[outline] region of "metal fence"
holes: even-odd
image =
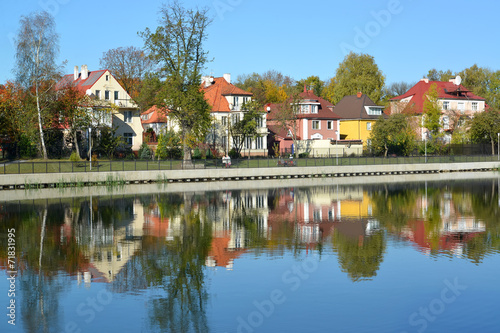
[[[196,159],[186,163],[181,160],[110,160],[73,162],[65,161],[32,162],[21,161],[11,162],[0,164],[0,174],[61,173],[84,172],[112,172],[172,170],[193,169],[247,168],[292,167],[303,167],[349,165],[409,164],[426,163],[452,163],[485,162],[499,161],[500,167],[500,158],[496,155],[441,155],[437,156],[385,157],[353,156],[349,157],[343,156],[335,156],[327,158],[305,158],[293,159],[294,163],[283,163],[284,159],[280,158],[246,158],[232,159],[230,165],[223,163],[222,159]]]

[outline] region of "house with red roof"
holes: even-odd
[[[82,65],[80,72],[77,65],[74,68],[74,73],[63,76],[56,85],[56,90],[63,90],[69,88],[73,88],[93,98],[96,102],[91,106],[81,106],[88,108],[88,110],[94,114],[94,119],[98,118],[102,120],[101,124],[112,127],[116,129],[116,134],[123,137],[127,145],[134,151],[138,151],[143,141],[142,136],[143,128],[141,122],[139,108],[119,82],[114,77],[110,71],[106,69],[93,71],[89,71],[87,65]],[[104,111],[111,109],[111,113]],[[101,116],[95,117],[96,113]]]
[[[201,87],[204,92],[206,100],[211,107],[211,112],[214,119],[212,130],[209,133],[208,142],[212,147],[221,151],[227,152],[240,143],[240,137],[231,137],[231,126],[242,120],[246,111],[242,106],[246,103],[251,101],[253,94],[237,87],[231,83],[231,74],[224,74],[223,77],[216,77],[208,76],[202,77],[202,83]],[[241,155],[263,155],[267,153],[267,134],[266,115],[264,111],[261,117],[257,119],[257,124],[259,136],[252,138],[246,138],[241,151]]]
[[[292,133],[293,128],[284,128],[279,120],[279,114],[284,104],[270,104],[266,105],[267,113],[267,122],[270,133],[269,146],[271,151],[274,144],[278,144],[281,151],[291,152],[293,143],[292,136],[294,134],[299,141],[298,153],[306,152],[308,149],[323,150],[328,151],[335,148],[330,146],[331,140],[340,140],[339,127],[339,121],[340,117],[334,112],[334,105],[326,100],[315,95],[312,90],[307,90],[304,86],[304,91],[299,94],[296,118],[297,125],[295,126],[297,133]],[[293,103],[290,99],[283,103]]]
[[[146,111],[141,113],[140,117],[144,132],[143,133],[143,140],[149,143],[157,143],[158,136],[164,133],[171,128],[172,128],[173,122],[170,122],[170,128],[169,127],[168,110],[164,108],[160,108],[155,105]]]
[[[390,112],[394,113],[409,112],[421,116],[424,112],[424,104],[426,95],[433,84],[436,85],[438,96],[438,102],[441,107],[442,111],[441,123],[444,131],[450,132],[459,124],[458,121],[464,117],[472,118],[476,113],[485,111],[487,107],[486,102],[484,98],[476,95],[462,85],[460,77],[456,77],[455,79],[451,79],[447,82],[435,81],[430,81],[426,78],[422,79],[404,94],[390,99]],[[422,137],[426,134],[426,130],[422,129],[421,133]]]

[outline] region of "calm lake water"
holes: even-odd
[[[500,285],[500,218],[499,180],[498,176],[472,181],[448,180],[400,184],[342,185],[203,192],[203,183],[198,192],[137,194],[129,193],[88,197],[66,196],[58,199],[0,202],[1,260],[0,298],[2,306],[0,332],[370,332],[498,332],[500,325],[499,307]]]

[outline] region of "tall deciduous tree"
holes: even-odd
[[[300,102],[301,98],[299,93],[294,93],[288,100],[282,103],[278,107],[278,111],[275,120],[279,128],[288,132],[292,139],[294,147],[294,152],[296,159],[298,156],[298,142],[299,126],[298,117],[300,110]]]
[[[474,118],[472,119],[470,131],[471,138],[474,143],[491,143],[492,154],[495,154],[494,146],[498,139],[498,133],[500,133],[500,112],[492,110],[476,114]]]
[[[335,77],[335,93],[332,101],[336,104],[344,97],[350,95],[354,95],[358,92],[361,92],[369,96],[372,101],[379,103],[383,97],[383,90],[385,78],[375,62],[374,57],[367,54],[358,54],[351,52],[346,56],[337,69]]]
[[[412,152],[415,146],[415,132],[412,128],[410,120],[411,116],[405,113],[398,113],[392,115],[387,119],[382,116],[379,118],[373,127],[370,137],[371,142],[370,146],[374,154],[382,154],[386,156],[390,153],[400,154],[407,156]]]
[[[166,79],[161,91],[157,96],[159,105],[170,110],[169,116],[173,117],[180,125],[185,165],[191,165],[191,149],[195,143],[203,138],[210,126],[210,108],[205,99],[203,93],[200,89],[201,73],[207,60],[208,52],[203,49],[203,43],[207,37],[207,28],[211,22],[207,9],[187,9],[181,6],[177,0],[167,5],[164,5],[161,10],[160,26],[153,32],[147,29],[140,34],[144,40],[146,49],[150,52],[151,58],[159,67]]]
[[[233,145],[236,149],[236,152],[239,154],[245,141],[249,138],[254,139],[259,136],[258,125],[258,118],[261,118],[263,113],[262,109],[262,105],[256,101],[251,101],[243,104],[242,108],[245,112],[242,120],[236,123],[230,128],[233,141]],[[234,139],[239,138],[238,141]],[[248,156],[250,159],[250,152]]]
[[[385,97],[388,99],[405,94],[409,89],[415,85],[415,83],[410,83],[402,81],[400,82],[395,82],[391,84],[385,88]]]
[[[447,82],[451,79],[455,77],[455,76],[450,69],[445,71],[441,70],[438,71],[438,70],[434,68],[430,70],[429,70],[426,76],[430,81],[440,81]]]
[[[36,106],[41,148],[44,159],[47,159],[47,153],[43,131],[44,126],[43,121],[43,114],[47,107],[48,97],[53,88],[55,78],[58,74],[58,69],[55,62],[59,49],[58,43],[59,37],[55,30],[55,23],[53,17],[46,12],[39,12],[26,16],[22,16],[20,22],[20,28],[15,42],[16,46],[16,68],[15,72],[18,81],[35,95]]]
[[[440,133],[441,126],[440,122],[441,112],[441,108],[438,102],[438,95],[437,86],[434,82],[424,96],[424,102],[423,104],[424,118],[423,122],[425,129],[426,127],[433,139],[439,137]]]
[[[133,46],[127,47],[120,47],[106,51],[100,60],[100,65],[105,68],[111,71],[115,77],[131,97],[135,99],[138,95],[141,88],[141,84],[146,73],[151,69],[152,65],[151,59],[147,56],[143,50]]]

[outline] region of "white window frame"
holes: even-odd
[[[371,131],[372,129],[372,123],[371,122],[367,122],[366,125],[366,127],[367,131]]]
[[[133,121],[133,111],[127,110],[129,111],[124,111],[124,122],[127,123],[132,123]]]
[[[311,125],[311,129],[314,130],[321,130],[321,121],[319,120],[312,120]],[[317,128],[316,126],[317,123]]]
[[[330,121],[332,120],[328,121],[327,122],[327,129],[329,130],[333,130],[334,126],[334,121]]]
[[[450,102],[448,101],[443,101],[443,105],[442,109],[445,110],[449,110],[450,108]]]
[[[471,102],[471,110],[474,111],[478,111],[478,102]]]
[[[316,114],[317,114],[319,109],[318,106],[319,105],[311,105],[311,113]]]
[[[301,113],[305,114],[309,113],[309,105],[305,104],[302,104],[301,107]]]
[[[261,136],[257,137],[256,138],[255,142],[256,144],[256,149],[263,149],[263,137],[259,137]]]

